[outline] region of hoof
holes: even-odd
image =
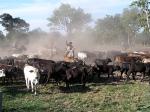
[[[35,91],[34,95],[36,96],[37,94]]]

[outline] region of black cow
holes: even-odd
[[[112,66],[109,65],[108,67],[108,63],[111,62],[112,62],[110,58],[106,58],[108,59],[96,59],[94,65],[92,69],[94,70],[91,70],[95,73],[93,74],[97,74],[100,79],[101,72],[102,73],[108,73],[108,78],[110,74],[113,74],[109,72],[113,70],[110,70]]]
[[[16,80],[19,74],[18,73],[18,69],[15,67],[11,65],[1,64],[0,65],[0,69],[2,70],[3,69],[5,74],[4,83],[7,81],[8,82],[13,83],[14,80]]]
[[[108,64],[108,63],[113,61],[109,58],[105,58],[107,59],[97,59],[95,60],[95,64],[99,66],[100,65]]]
[[[135,77],[137,72],[138,72],[142,73],[142,77],[141,80],[142,82],[145,76],[146,68],[146,67],[144,63],[136,62],[132,61],[129,67],[129,69],[127,73],[127,79],[126,79],[128,82],[130,74],[132,73],[132,76],[134,80],[136,80]]]
[[[119,71],[121,72],[120,79],[124,79],[123,78],[122,76],[124,72],[127,76],[127,72],[129,71],[129,67],[131,63],[127,62],[122,62],[124,63],[120,63],[119,65],[115,65],[117,66]]]
[[[66,76],[64,80],[66,84],[66,87],[69,88],[69,84],[74,83],[81,83],[84,88],[87,80],[87,69],[84,67],[79,67],[81,68],[77,67],[73,67],[66,70]]]
[[[83,61],[73,62],[58,61],[57,63],[56,61],[53,71],[52,75],[51,79],[52,78],[58,83],[62,81],[65,82],[67,87],[69,87],[70,82],[71,83],[74,83],[79,82],[84,83],[83,85],[85,85],[85,77],[84,77],[86,73],[85,65],[83,65]]]
[[[12,57],[5,57],[2,59],[0,59],[0,64],[13,65],[14,65],[14,58]]]

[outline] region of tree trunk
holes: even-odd
[[[144,9],[144,11],[146,15],[146,21],[148,30],[150,33],[150,29],[149,20],[148,10]]]

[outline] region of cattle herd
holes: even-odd
[[[96,76],[99,80],[102,76],[103,77],[107,80],[118,81],[122,80],[127,81],[131,79],[136,80],[137,78],[137,73],[140,73],[140,80],[142,81],[147,78],[150,84],[150,53],[145,51],[141,52],[127,52],[113,51],[105,53],[103,52],[94,53],[85,51],[83,52],[79,52],[78,57],[78,59],[73,62],[67,62],[64,60],[60,60],[60,61],[44,59],[37,57],[39,56],[31,57],[27,55],[19,54],[12,54],[14,55],[8,57],[4,57],[0,59],[0,82],[3,84],[11,84],[18,81],[23,80],[26,84],[28,91],[30,87],[31,84],[32,93],[33,91],[36,95],[37,84],[42,84],[46,85],[47,83],[54,82],[59,86],[60,82],[65,82],[66,86],[66,88],[69,88],[69,85],[75,83],[81,83],[84,88],[86,84],[87,83],[94,80]],[[120,71],[120,75],[115,75],[116,71]],[[123,77],[123,72],[126,76],[126,78]]]

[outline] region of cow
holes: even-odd
[[[93,65],[93,69],[96,74],[98,74],[99,79],[100,78],[101,73],[106,73],[106,70],[108,74],[108,78],[110,73],[108,73],[108,68],[110,68],[106,65],[109,65],[107,64],[113,61],[109,58],[105,58],[107,59],[96,59]]]
[[[123,55],[118,55],[114,57],[114,63],[117,64],[123,63],[126,62],[136,61],[140,61],[140,58],[135,56],[131,56]]]
[[[5,57],[0,59],[0,64],[13,65],[14,65],[14,57],[9,57],[5,56]]]
[[[15,82],[17,79],[21,74],[20,75],[18,71],[19,71],[18,68],[15,67],[15,66],[3,64],[0,64],[0,70],[2,70],[3,71],[5,75],[3,83],[4,82],[5,84],[6,80],[8,84],[8,82],[13,83],[15,79]],[[23,75],[23,72],[22,74]]]
[[[132,76],[134,80],[136,80],[135,77],[137,72],[138,72],[142,73],[142,77],[141,80],[142,82],[145,76],[146,68],[145,64],[140,62],[136,62],[132,61],[130,64],[129,69],[127,73],[127,77],[126,81],[130,80],[129,79],[130,74],[132,73]]]
[[[102,65],[106,64],[106,65],[110,62],[111,62],[113,61],[109,58],[105,58],[107,59],[96,59],[95,62],[96,65]]]
[[[142,61],[142,63],[150,63],[150,58],[143,58]]]
[[[39,82],[40,77],[39,70],[36,68],[27,64],[25,64],[24,71],[24,76],[26,81],[26,85],[28,90],[30,89],[30,83],[31,85],[32,93],[33,91],[36,96],[37,92],[37,85]]]
[[[87,74],[88,76],[87,71],[85,67],[79,67],[81,68],[74,66],[76,67],[72,67],[66,70],[66,76],[64,80],[66,84],[66,87],[69,88],[69,84],[74,83],[81,83],[83,88],[84,88],[87,80]]]
[[[84,63],[87,58],[87,54],[83,52],[78,52],[77,57],[78,55],[78,59],[84,61]]]
[[[0,78],[2,79],[2,83],[4,83],[6,75],[4,69],[0,69]]]
[[[45,86],[49,81],[51,77],[54,70],[55,63],[56,62],[52,60],[48,60],[36,58],[32,58],[28,59],[26,63],[39,69],[41,73],[44,72],[43,76],[42,74],[41,77],[45,77],[43,79],[45,80],[41,81],[45,83]],[[47,76],[45,76],[46,74]],[[46,77],[46,80],[45,78]]]

